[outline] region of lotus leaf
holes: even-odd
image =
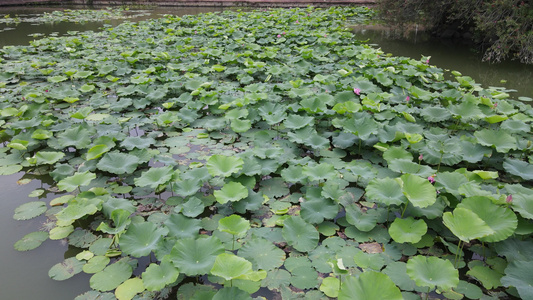
[[[312,250],[318,245],[319,235],[318,231],[310,224],[305,222],[301,217],[295,216],[290,216],[289,218],[285,219],[282,233],[285,240],[293,247],[297,250],[303,252],[307,252]]]
[[[416,220],[411,217],[409,217],[404,219],[396,218],[391,224],[389,228],[389,233],[394,241],[401,243],[416,243],[420,241],[422,237],[427,231],[427,224],[422,219]]]
[[[395,180],[391,178],[377,178],[370,181],[366,188],[366,195],[369,200],[373,201],[378,202],[385,205],[400,205],[406,202],[406,199],[402,191],[400,184]]]
[[[231,181],[225,184],[221,189],[214,192],[215,197],[217,202],[224,204],[228,202],[235,202],[245,198],[248,196],[248,189],[238,182]]]
[[[55,265],[49,270],[48,274],[51,278],[55,280],[62,281],[68,279],[77,274],[81,272],[84,262],[79,261],[75,257],[71,257],[66,259],[62,262]]]
[[[432,291],[436,287],[443,290],[448,290],[456,287],[459,282],[458,271],[453,266],[451,262],[447,260],[440,259],[436,257],[427,257],[418,255],[409,259],[406,270],[409,277],[415,281],[418,286],[427,287]]]
[[[238,250],[238,255],[252,262],[254,269],[259,269],[268,271],[279,267],[282,265],[285,259],[285,253],[281,249],[277,247],[267,240],[262,238],[256,237],[248,241]]]
[[[26,235],[21,239],[17,241],[14,245],[14,248],[19,251],[26,251],[34,249],[40,246],[44,241],[48,239],[49,234],[47,232],[41,231],[36,231],[38,232],[33,232]]]
[[[169,166],[158,168],[152,168],[149,170],[142,173],[140,177],[134,179],[136,185],[141,187],[148,186],[154,189],[161,185],[167,184],[171,179],[173,175],[173,169],[171,166]]]
[[[171,262],[164,261],[159,265],[151,263],[142,274],[142,280],[146,289],[149,291],[158,291],[162,289],[167,285],[174,283],[178,279],[179,273],[178,269],[173,266]]]
[[[218,229],[221,231],[226,232],[238,237],[242,237],[246,235],[247,232],[250,228],[250,222],[240,216],[236,215],[232,215],[227,217],[226,217],[219,220],[219,224]]]
[[[402,295],[399,289],[387,275],[371,271],[361,273],[358,277],[349,276],[345,278],[338,295],[338,300],[357,299],[403,299]]]
[[[409,174],[405,174],[401,176],[402,189],[403,193],[410,203],[417,207],[423,208],[432,205],[436,200],[436,191],[433,185],[429,181],[422,178],[418,176]]]
[[[196,239],[192,238],[186,238],[178,240],[172,249],[170,255],[170,259],[179,270],[189,276],[199,275],[208,273],[214,265],[216,257],[225,251],[219,239],[211,236],[211,237],[200,238]]]
[[[100,160],[96,166],[99,170],[110,172],[110,173],[119,175],[133,173],[136,169],[140,163],[140,159],[133,155],[124,153],[114,152],[107,152]]]
[[[448,212],[444,213],[443,218],[444,225],[450,229],[457,237],[463,241],[468,242],[471,240],[486,237],[495,234],[495,231],[488,226],[487,223],[471,210],[467,208],[457,207],[453,212]]]
[[[103,270],[93,275],[90,279],[90,285],[94,290],[103,291],[108,291],[112,290],[116,288],[128,279],[132,274],[132,266],[127,263],[123,261],[118,261],[108,266]]]
[[[110,258],[106,256],[98,255],[99,256],[94,256],[88,260],[86,264],[84,264],[82,268],[85,273],[92,274],[97,273],[101,271],[109,264],[110,260]]]
[[[234,173],[238,172],[242,167],[244,162],[241,158],[224,156],[222,155],[212,155],[207,161],[206,165],[209,172],[212,176],[220,176],[227,177]]]
[[[119,243],[123,252],[136,257],[140,257],[148,255],[154,250],[162,236],[166,234],[167,230],[161,228],[150,222],[145,222],[143,223],[132,223],[124,234],[120,236]]]
[[[532,280],[533,276],[532,272],[533,268],[533,261],[512,261],[505,270],[505,276],[501,278],[501,283],[505,286],[513,286],[517,289],[519,294],[522,299],[527,299],[533,297],[533,292],[531,288],[532,284],[533,284]]]
[[[214,295],[212,299],[215,300],[223,300],[227,299],[242,300],[250,300],[252,299],[250,295],[246,292],[236,287],[226,287],[221,289]]]
[[[36,217],[46,212],[47,208],[46,203],[42,201],[32,201],[34,202],[29,202],[21,205],[16,208],[13,217],[16,220],[28,220]]]
[[[77,172],[73,175],[65,178],[59,181],[57,185],[60,190],[64,190],[68,192],[72,192],[73,191],[81,186],[86,186],[90,184],[92,180],[96,179],[96,174],[88,171],[86,171],[82,173]]]

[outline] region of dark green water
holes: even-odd
[[[46,220],[44,216],[28,221],[16,221],[12,218],[14,209],[21,204],[38,199],[27,197],[34,189],[41,187],[41,181],[36,179],[25,185],[20,185],[16,182],[24,175],[21,173],[9,176],[3,176],[0,181],[1,198],[0,203],[0,235],[2,239],[0,246],[0,299],[72,299],[89,289],[89,274],[80,274],[63,282],[54,281],[47,276],[49,268],[66,258],[76,254],[76,249],[69,249],[67,245],[61,241],[47,241],[37,249],[26,252],[19,252],[13,249],[13,244],[25,235],[39,229]],[[500,64],[490,64],[481,62],[481,55],[472,51],[468,46],[442,43],[424,39],[421,34],[404,41],[390,39],[387,30],[379,29],[360,28],[355,31],[358,39],[369,39],[370,43],[377,44],[385,52],[400,56],[406,56],[418,59],[422,56],[431,56],[430,63],[444,69],[455,70],[471,77],[485,86],[501,86],[518,91],[510,94],[514,97],[522,96],[533,97],[533,66],[526,66],[513,61]],[[31,35],[38,33],[46,36],[74,31],[97,30],[105,24],[116,25],[122,21],[113,20],[108,22],[66,23],[42,24],[37,25],[29,23],[9,24],[0,24],[0,47],[8,45],[25,45],[36,38]],[[223,10],[225,8],[163,8],[150,10],[150,15],[135,20],[169,14],[183,15]],[[39,8],[0,8],[0,18],[7,14],[14,16],[27,17],[52,11],[56,8],[37,7]],[[56,196],[51,195],[40,200],[48,202]],[[500,81],[506,79],[506,84]]]

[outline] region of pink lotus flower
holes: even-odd
[[[429,64],[429,59],[427,59],[426,62],[426,64]]]
[[[286,33],[287,32],[283,32],[282,35],[285,35]]]
[[[297,24],[299,24],[299,21],[297,20],[294,22]]]
[[[433,184],[434,182],[435,184],[435,175],[432,175],[427,178],[429,182]]]
[[[410,100],[410,96],[407,96],[406,98],[406,102],[409,102]]]
[[[423,156],[421,153],[418,158],[420,161],[423,160]]]
[[[279,34],[278,33],[277,38],[281,38],[281,35]]]
[[[356,95],[360,95],[360,91],[362,91],[358,88],[354,88],[354,90],[353,90]]]
[[[507,196],[506,199],[506,203],[512,203],[513,198],[512,195],[513,194],[511,194]]]

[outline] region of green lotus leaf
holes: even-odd
[[[110,172],[110,173],[119,175],[124,174],[130,174],[134,172],[140,162],[139,158],[133,155],[124,153],[114,152],[107,152],[100,160],[96,166],[99,170]]]
[[[381,254],[377,253],[366,253],[362,251],[360,251],[355,254],[353,259],[354,259],[355,264],[360,268],[364,269],[368,269],[369,268],[378,271],[385,265],[385,260]],[[334,267],[338,269],[338,264]],[[341,269],[343,272],[345,271]]]
[[[494,233],[481,238],[479,239],[485,242],[498,242],[506,239],[512,235],[517,227],[518,222],[515,213],[508,208],[494,204],[490,198],[481,196],[472,197],[465,198],[456,206],[459,207],[469,209],[485,222],[494,232]]]
[[[195,197],[190,197],[182,206],[182,214],[188,217],[194,218],[204,212],[205,206],[204,204],[199,198]]]
[[[32,133],[31,138],[41,140],[43,140],[51,138],[53,135],[54,134],[50,131],[42,129],[37,129]]]
[[[64,148],[72,146],[78,149],[83,149],[88,147],[91,143],[91,136],[92,132],[83,126],[75,126],[77,127],[70,128],[62,132],[57,135],[57,143],[60,147]]]
[[[368,210],[364,212],[355,204],[351,204],[345,207],[346,213],[346,221],[350,224],[354,225],[357,229],[362,231],[367,232],[373,229],[377,225],[377,221],[378,215],[376,210]]]
[[[232,119],[230,124],[231,128],[234,132],[241,133],[243,133],[249,130],[252,126],[252,124],[250,120],[248,120]]]
[[[300,266],[292,269],[291,274],[292,276],[290,282],[294,287],[301,289],[310,289],[315,288],[318,284],[318,272],[313,269],[312,267],[308,266]]]
[[[64,190],[68,192],[72,192],[73,191],[81,186],[86,186],[90,184],[96,177],[96,174],[92,173],[88,171],[86,171],[82,173],[77,172],[73,175],[65,178],[59,181],[57,185],[60,190]]]
[[[330,143],[329,139],[326,138],[316,133],[312,133],[302,140],[303,144],[304,144],[314,149],[319,149],[328,148],[328,147]]]
[[[247,274],[254,272],[252,268],[252,263],[241,257],[232,254],[224,253],[220,253],[216,258],[213,266],[210,272],[214,275],[222,277],[226,280],[230,280],[244,277]]]
[[[333,165],[326,163],[322,163],[312,166],[304,166],[303,169],[303,173],[307,176],[310,181],[316,181],[325,180],[333,177],[336,176],[335,170],[333,166]]]
[[[277,247],[271,242],[263,238],[255,237],[246,242],[238,251],[238,255],[252,262],[254,269],[259,269],[268,271],[279,267],[283,264],[286,255],[284,251]]]
[[[338,204],[328,199],[318,199],[306,201],[301,204],[301,209],[300,216],[307,222],[314,224],[318,224],[322,223],[326,219],[332,219],[336,217],[339,211],[339,207]]]
[[[48,239],[49,235],[48,232],[42,231],[37,231],[28,234],[23,237],[23,238],[19,240],[14,244],[14,248],[18,251],[25,251],[32,250],[40,246],[44,241]]]
[[[102,144],[98,144],[90,148],[87,153],[86,158],[88,161],[91,160],[99,158],[110,150],[110,147],[107,145]]]
[[[136,148],[139,149],[144,149],[148,148],[156,142],[153,138],[149,138],[143,137],[136,136],[132,137],[129,137],[125,138],[120,145],[128,150],[132,150]]]
[[[468,182],[468,180],[465,175],[455,172],[440,172],[435,176],[436,185],[444,187],[446,190],[448,192],[455,195],[459,195],[459,187]]]
[[[512,261],[505,270],[505,276],[501,277],[501,282],[504,286],[508,287],[512,286],[516,288],[519,294],[522,299],[531,299],[533,296],[533,290],[530,288],[533,284],[533,261]]]
[[[95,86],[91,84],[85,84],[79,88],[80,91],[84,93],[90,92],[94,90],[95,88]]]
[[[166,235],[168,231],[164,228],[159,227],[153,223],[149,222],[145,222],[141,223],[131,223],[126,232],[119,237],[119,244],[122,251],[126,254],[136,257],[148,256],[157,246],[157,244],[163,235]]]
[[[65,153],[61,152],[41,151],[40,151],[35,154],[34,158],[36,159],[35,163],[36,165],[49,164],[54,164],[60,160],[65,156]]]
[[[436,123],[445,121],[451,118],[451,114],[447,109],[440,107],[425,107],[421,112],[422,117],[428,122],[436,122]]]
[[[178,279],[179,274],[179,270],[171,263],[167,261],[163,261],[159,264],[151,263],[142,274],[142,280],[147,291],[161,291],[164,287],[173,283]]]
[[[155,168],[151,168],[147,171],[143,172],[140,177],[134,179],[135,185],[143,187],[147,186],[153,189],[157,188],[160,185],[167,185],[172,178],[174,171],[172,166],[164,166],[166,167]]]
[[[56,182],[68,177],[74,174],[75,169],[71,166],[67,164],[56,164],[55,167],[54,171],[50,172],[50,175]]]
[[[111,219],[113,219],[113,212],[119,210],[123,210],[128,212],[131,214],[135,212],[137,208],[131,203],[133,202],[124,198],[110,198],[105,201],[102,206],[103,207],[103,211],[106,216]],[[117,225],[116,222],[115,225]],[[122,214],[124,213],[119,213]]]
[[[214,191],[214,195],[217,202],[224,204],[228,202],[235,202],[245,198],[248,196],[248,189],[240,183],[232,181],[227,183],[219,190]]]
[[[74,231],[74,227],[71,225],[67,225],[69,226],[58,226],[53,228],[49,233],[50,236],[48,237],[52,240],[59,240],[67,237]]]
[[[80,202],[71,203],[55,215],[58,221],[57,224],[59,226],[66,226],[71,224],[75,221],[84,217],[87,215],[92,215],[98,211],[98,207],[93,203],[86,201],[78,201]]]
[[[105,267],[109,264],[110,260],[110,258],[106,256],[101,255],[97,255],[89,259],[85,265],[83,265],[83,271],[88,274],[94,274],[99,272],[105,269]]]
[[[240,237],[244,237],[250,228],[250,222],[240,216],[236,215],[232,215],[221,219],[219,221],[218,229],[221,231],[226,232],[235,236]]]
[[[503,166],[506,171],[512,174],[520,177],[525,180],[533,180],[533,165],[521,160],[511,159],[507,159],[503,162]]]
[[[217,155],[212,155],[207,161],[206,165],[209,172],[213,176],[220,176],[227,177],[234,173],[235,173],[242,169],[244,163],[242,159],[238,157],[231,156]]]
[[[82,268],[85,263],[76,259],[75,257],[71,257],[66,259],[62,262],[55,265],[49,270],[48,274],[50,278],[58,281],[62,281],[68,279],[81,272],[82,272]]]
[[[179,180],[172,183],[172,191],[177,194],[183,197],[186,197],[191,196],[197,193],[200,188],[201,188],[202,184],[199,180],[195,179],[182,179],[184,180]]]
[[[389,228],[389,233],[392,239],[398,243],[416,243],[420,241],[422,237],[427,231],[427,225],[423,219],[415,220],[412,216],[404,219],[396,218],[391,224]]]
[[[291,114],[283,121],[283,125],[287,128],[292,129],[300,129],[305,127],[313,122],[313,117],[307,116],[303,116],[292,114]]]
[[[390,277],[395,284],[402,290],[406,291],[410,291],[414,290],[416,285],[414,281],[407,275],[406,268],[406,262],[395,261],[390,263],[384,268],[382,272]]]
[[[476,265],[471,267],[469,271],[465,274],[474,278],[482,284],[485,289],[491,289],[499,287],[502,285],[501,280],[503,274],[500,272],[493,269],[488,266]]]
[[[71,117],[76,119],[80,119],[81,120],[86,118],[93,110],[93,108],[91,107],[82,107],[82,108],[75,112],[76,113],[71,114]]]
[[[200,220],[186,217],[180,214],[171,214],[171,216],[164,222],[165,226],[169,229],[169,235],[178,238],[193,238],[197,237],[200,229],[202,228]]]
[[[326,296],[334,298],[338,297],[339,292],[341,284],[340,280],[338,278],[334,277],[327,277],[322,280],[321,286],[320,284],[319,290],[323,292]]]
[[[398,300],[403,299],[401,292],[398,288],[388,276],[382,273],[378,273],[373,271],[362,272],[358,277],[347,276],[342,284],[341,288],[338,295],[339,300],[387,299],[394,300]]]
[[[213,236],[209,236],[196,239],[190,238],[179,239],[174,246],[170,254],[170,259],[181,272],[189,276],[203,275],[209,272],[213,266],[218,255],[224,253],[224,248],[219,239]]]
[[[135,277],[127,280],[118,286],[115,291],[115,296],[116,296],[118,300],[129,300],[133,299],[133,297],[139,293],[143,292],[145,289],[143,282],[140,278]]]
[[[466,208],[459,207],[454,209],[453,213],[449,212],[445,212],[443,215],[443,221],[445,226],[452,231],[453,234],[463,241],[468,242],[473,239],[477,239],[492,235],[496,232],[487,225],[487,223],[471,210]]]
[[[308,252],[314,249],[318,244],[319,236],[318,232],[314,226],[310,224],[305,222],[301,217],[297,216],[291,216],[285,220],[282,232],[283,237],[287,242],[291,246],[297,250],[303,252]]]
[[[212,300],[223,300],[227,299],[238,300],[252,300],[252,298],[249,293],[240,289],[236,287],[225,287],[221,289],[212,297]]]
[[[429,257],[418,255],[409,259],[406,266],[407,273],[412,280],[414,280],[417,285],[421,287],[428,287],[431,291],[436,287],[443,290],[448,290],[456,287],[459,282],[459,277],[458,270],[453,267],[452,263],[448,260],[441,259],[436,257]]]
[[[388,178],[377,178],[370,181],[367,186],[365,190],[366,192],[366,196],[370,201],[374,201],[386,205],[401,205],[406,202],[406,198],[403,193],[400,184],[396,180],[386,177]]]
[[[508,153],[509,151],[517,148],[517,143],[516,138],[512,136],[505,131],[501,130],[496,130],[484,129],[479,131],[474,132],[474,135],[479,143],[484,146],[494,147],[497,152],[504,153]]]
[[[13,217],[16,220],[28,220],[36,217],[42,214],[47,211],[47,206],[45,202],[41,201],[32,201],[34,202],[29,202],[21,205],[16,208]]]
[[[56,83],[64,81],[68,79],[68,77],[60,75],[56,76],[48,77],[48,81],[54,83]]]
[[[415,175],[407,174],[401,175],[402,189],[403,193],[410,203],[417,207],[423,208],[432,205],[436,200],[436,191],[434,187],[428,180]]]
[[[109,234],[118,234],[124,231],[124,230],[131,222],[130,216],[132,212],[122,209],[116,209],[111,212],[111,219],[116,227],[113,228],[106,223],[102,222],[100,224],[96,229]]]
[[[132,273],[132,266],[127,263],[122,261],[118,261],[108,266],[103,270],[93,275],[90,279],[90,287],[95,290],[102,291],[109,291],[114,289],[131,277]]]
[[[287,185],[282,179],[283,178],[275,177],[277,178],[272,178],[261,181],[260,185],[260,189],[263,194],[269,198],[279,198],[289,194],[289,189]]]
[[[19,172],[24,167],[21,165],[10,165],[8,166],[0,166],[0,175],[11,175]]]

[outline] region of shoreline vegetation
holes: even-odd
[[[533,198],[533,111],[530,97],[515,97],[505,88],[482,86],[467,75],[453,70],[451,79],[427,57],[416,59],[389,55],[354,38],[347,24],[366,23],[375,13],[367,7],[299,8],[217,12],[182,17],[167,15],[162,18],[104,26],[102,31],[71,32],[32,41],[29,45],[2,47],[0,57],[0,175],[26,172],[23,181],[42,180],[52,184],[30,192],[36,200],[20,204],[12,217],[19,223],[45,214],[47,222],[15,243],[16,251],[30,251],[47,240],[64,241],[79,251],[50,267],[48,276],[61,282],[83,272],[90,275],[91,290],[75,299],[148,299],[161,298],[194,299],[356,299],[428,299],[435,296],[451,299],[533,299]],[[105,17],[105,11],[61,11],[42,18]],[[123,11],[115,11],[107,16],[118,19]],[[50,201],[42,201],[47,194],[56,196]]]

